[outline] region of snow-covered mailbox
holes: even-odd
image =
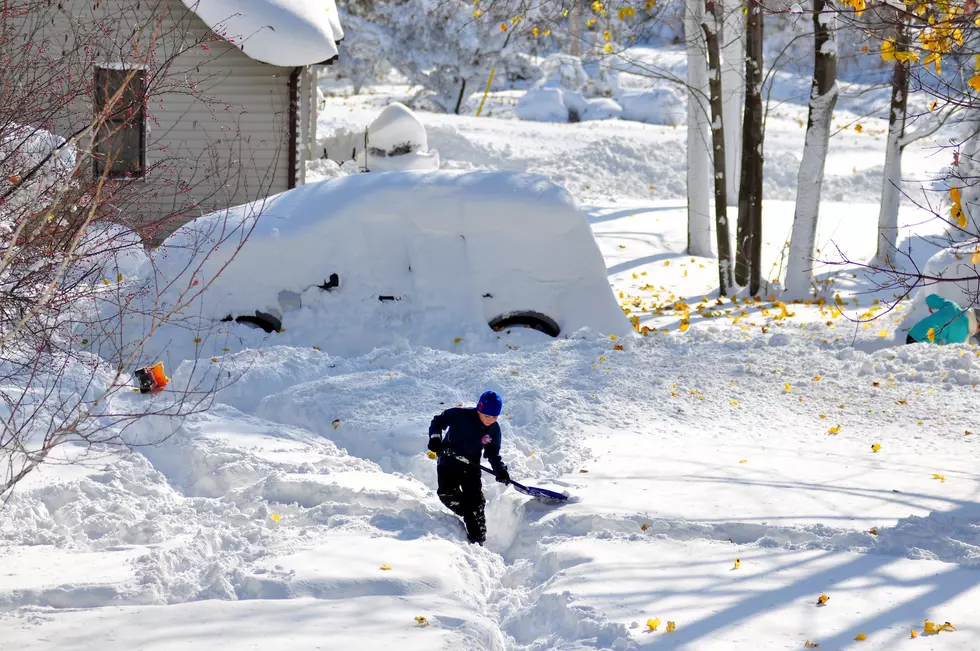
[[[587,327],[601,334],[625,335],[631,329],[608,284],[605,265],[585,217],[565,190],[544,177],[519,173],[435,171],[352,175],[298,188],[270,198],[257,219],[248,207],[238,208],[234,219],[253,231],[230,262],[239,239],[237,234],[206,259],[188,260],[189,251],[211,248],[223,216],[217,213],[184,226],[155,251],[156,273],[179,289],[194,281],[207,287],[200,299],[183,312],[190,318],[218,322],[225,318],[261,326],[282,343],[313,343],[336,354],[358,354],[400,340],[439,348],[497,338],[492,328],[526,325],[558,337]],[[266,334],[233,323],[226,325],[246,342]]]

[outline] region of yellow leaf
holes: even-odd
[[[815,381],[819,381],[822,379],[820,375],[817,375],[813,377],[814,382]]]
[[[825,594],[821,594],[818,599],[817,601],[817,605],[825,605],[829,600],[829,596]]]
[[[434,452],[430,451],[428,452],[427,453],[427,457],[432,460],[437,459],[437,454]]]
[[[647,623],[648,630],[652,631],[656,631],[661,622],[659,618],[653,619],[648,619]]]
[[[980,249],[979,249],[973,253],[971,257],[971,264],[975,265],[980,264]]]
[[[930,112],[934,112],[936,109],[938,105],[938,100],[934,100],[930,103],[929,108]]]
[[[824,414],[820,414],[819,417],[821,419],[826,419],[826,415]]]
[[[729,404],[733,405],[737,405],[739,404],[737,400],[735,399],[732,400],[731,399]]]
[[[925,620],[923,628],[926,634],[936,634],[938,631],[933,621]]]
[[[855,132],[860,133],[863,131],[863,126],[860,124],[856,124],[854,127]]]
[[[918,634],[916,630],[913,628],[911,631],[910,638],[914,639],[917,638]]]
[[[854,639],[857,641],[863,641],[867,640],[867,635],[864,633],[859,633]]]
[[[937,627],[937,631],[954,631],[957,629],[948,621],[943,624]]]
[[[805,643],[805,648],[816,648],[820,646],[819,643],[814,643],[807,640]]]
[[[676,628],[675,622],[673,621],[668,621],[666,627],[666,632],[673,632]]]
[[[461,337],[455,337],[453,341],[454,344],[459,344],[464,339]]]
[[[873,452],[877,452],[880,451],[881,447],[881,445],[876,443],[871,446]]]
[[[193,342],[196,344],[197,344],[201,343],[202,339],[198,337],[199,338],[194,338]]]
[[[743,459],[738,462],[741,464],[748,463],[748,461],[747,459]]]
[[[791,390],[791,385],[788,383],[784,383],[784,391],[786,392],[790,392]]]
[[[110,283],[109,279],[107,278],[105,278],[103,282],[104,282],[104,285],[109,285]]]
[[[690,324],[689,320],[685,319],[683,319],[680,324],[679,329],[682,332],[686,332],[689,328]]]
[[[383,564],[380,566],[380,570],[386,571],[390,571],[392,569],[389,565],[385,564]]]
[[[501,32],[505,32],[507,31],[507,27],[506,25],[502,23],[499,28]]]
[[[611,44],[608,43],[604,45],[603,50],[604,52],[609,53],[613,52],[613,48]]]
[[[270,516],[273,521],[280,521],[281,517],[281,516],[277,514],[273,514]]]
[[[430,625],[427,619],[423,616],[416,616],[415,619],[419,626],[428,626]]]
[[[833,434],[838,434],[841,429],[841,425],[835,425],[828,430],[828,433]]]
[[[121,272],[117,274],[117,282],[121,282],[123,279],[123,275]]]
[[[734,562],[734,569],[740,569],[740,560],[736,558]]]
[[[611,334],[609,338],[610,338],[611,341],[615,341],[617,340],[617,336],[615,334]]]
[[[665,267],[670,265],[670,260],[665,260],[664,265]]]
[[[930,342],[934,343],[935,341],[935,332],[934,328],[929,328],[927,332],[927,337]]]
[[[883,338],[887,337],[888,333],[886,330],[882,329],[877,331],[878,336]]]
[[[931,478],[939,480],[944,483],[946,479],[945,476],[938,474],[934,473]]]
[[[881,48],[881,57],[883,61],[891,61],[895,60],[895,48],[894,39],[889,38],[882,41]]]

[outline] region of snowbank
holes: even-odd
[[[181,327],[214,335],[225,317],[274,317],[285,338],[276,338],[277,343],[316,344],[336,355],[358,354],[398,341],[443,348],[460,344],[484,346],[497,339],[488,324],[517,313],[536,318],[568,335],[584,327],[608,334],[624,335],[631,330],[608,285],[605,266],[586,219],[565,190],[542,177],[516,173],[398,172],[355,175],[300,187],[269,199],[259,219],[257,204],[234,209],[227,224],[220,212],[184,226],[153,253],[154,270],[144,281],[166,287],[161,308],[171,307],[188,287],[205,288],[200,297],[181,309]],[[194,337],[165,328],[154,337],[175,356],[179,350],[193,359],[205,353],[178,345]],[[233,323],[231,332],[247,344],[255,330]],[[221,340],[225,332],[212,339],[214,347],[234,346]],[[249,238],[236,254],[245,231],[254,227]]]
[[[323,63],[339,55],[336,43],[344,37],[335,0],[316,2],[309,0],[182,0],[186,6],[205,22],[215,33],[240,48],[250,58],[269,64],[288,67],[312,65]]]

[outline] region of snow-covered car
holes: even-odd
[[[587,221],[568,192],[544,177],[510,172],[460,172],[439,171],[359,174],[299,187],[257,204],[235,208],[229,218],[218,212],[181,227],[153,253],[154,273],[143,280],[172,288],[163,297],[162,309],[168,309],[188,287],[205,290],[182,311],[181,325],[202,332],[211,324],[231,321],[231,333],[246,344],[266,334],[234,323],[260,327],[283,344],[312,343],[337,355],[360,354],[400,340],[438,348],[475,350],[498,337],[494,330],[524,325],[556,337],[588,328],[595,333],[623,335],[632,331],[610,288],[604,262]],[[243,231],[252,230],[241,246]]]

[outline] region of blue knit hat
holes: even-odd
[[[492,391],[485,391],[480,397],[477,407],[478,412],[490,416],[499,416],[502,410],[502,398],[499,393]]]

